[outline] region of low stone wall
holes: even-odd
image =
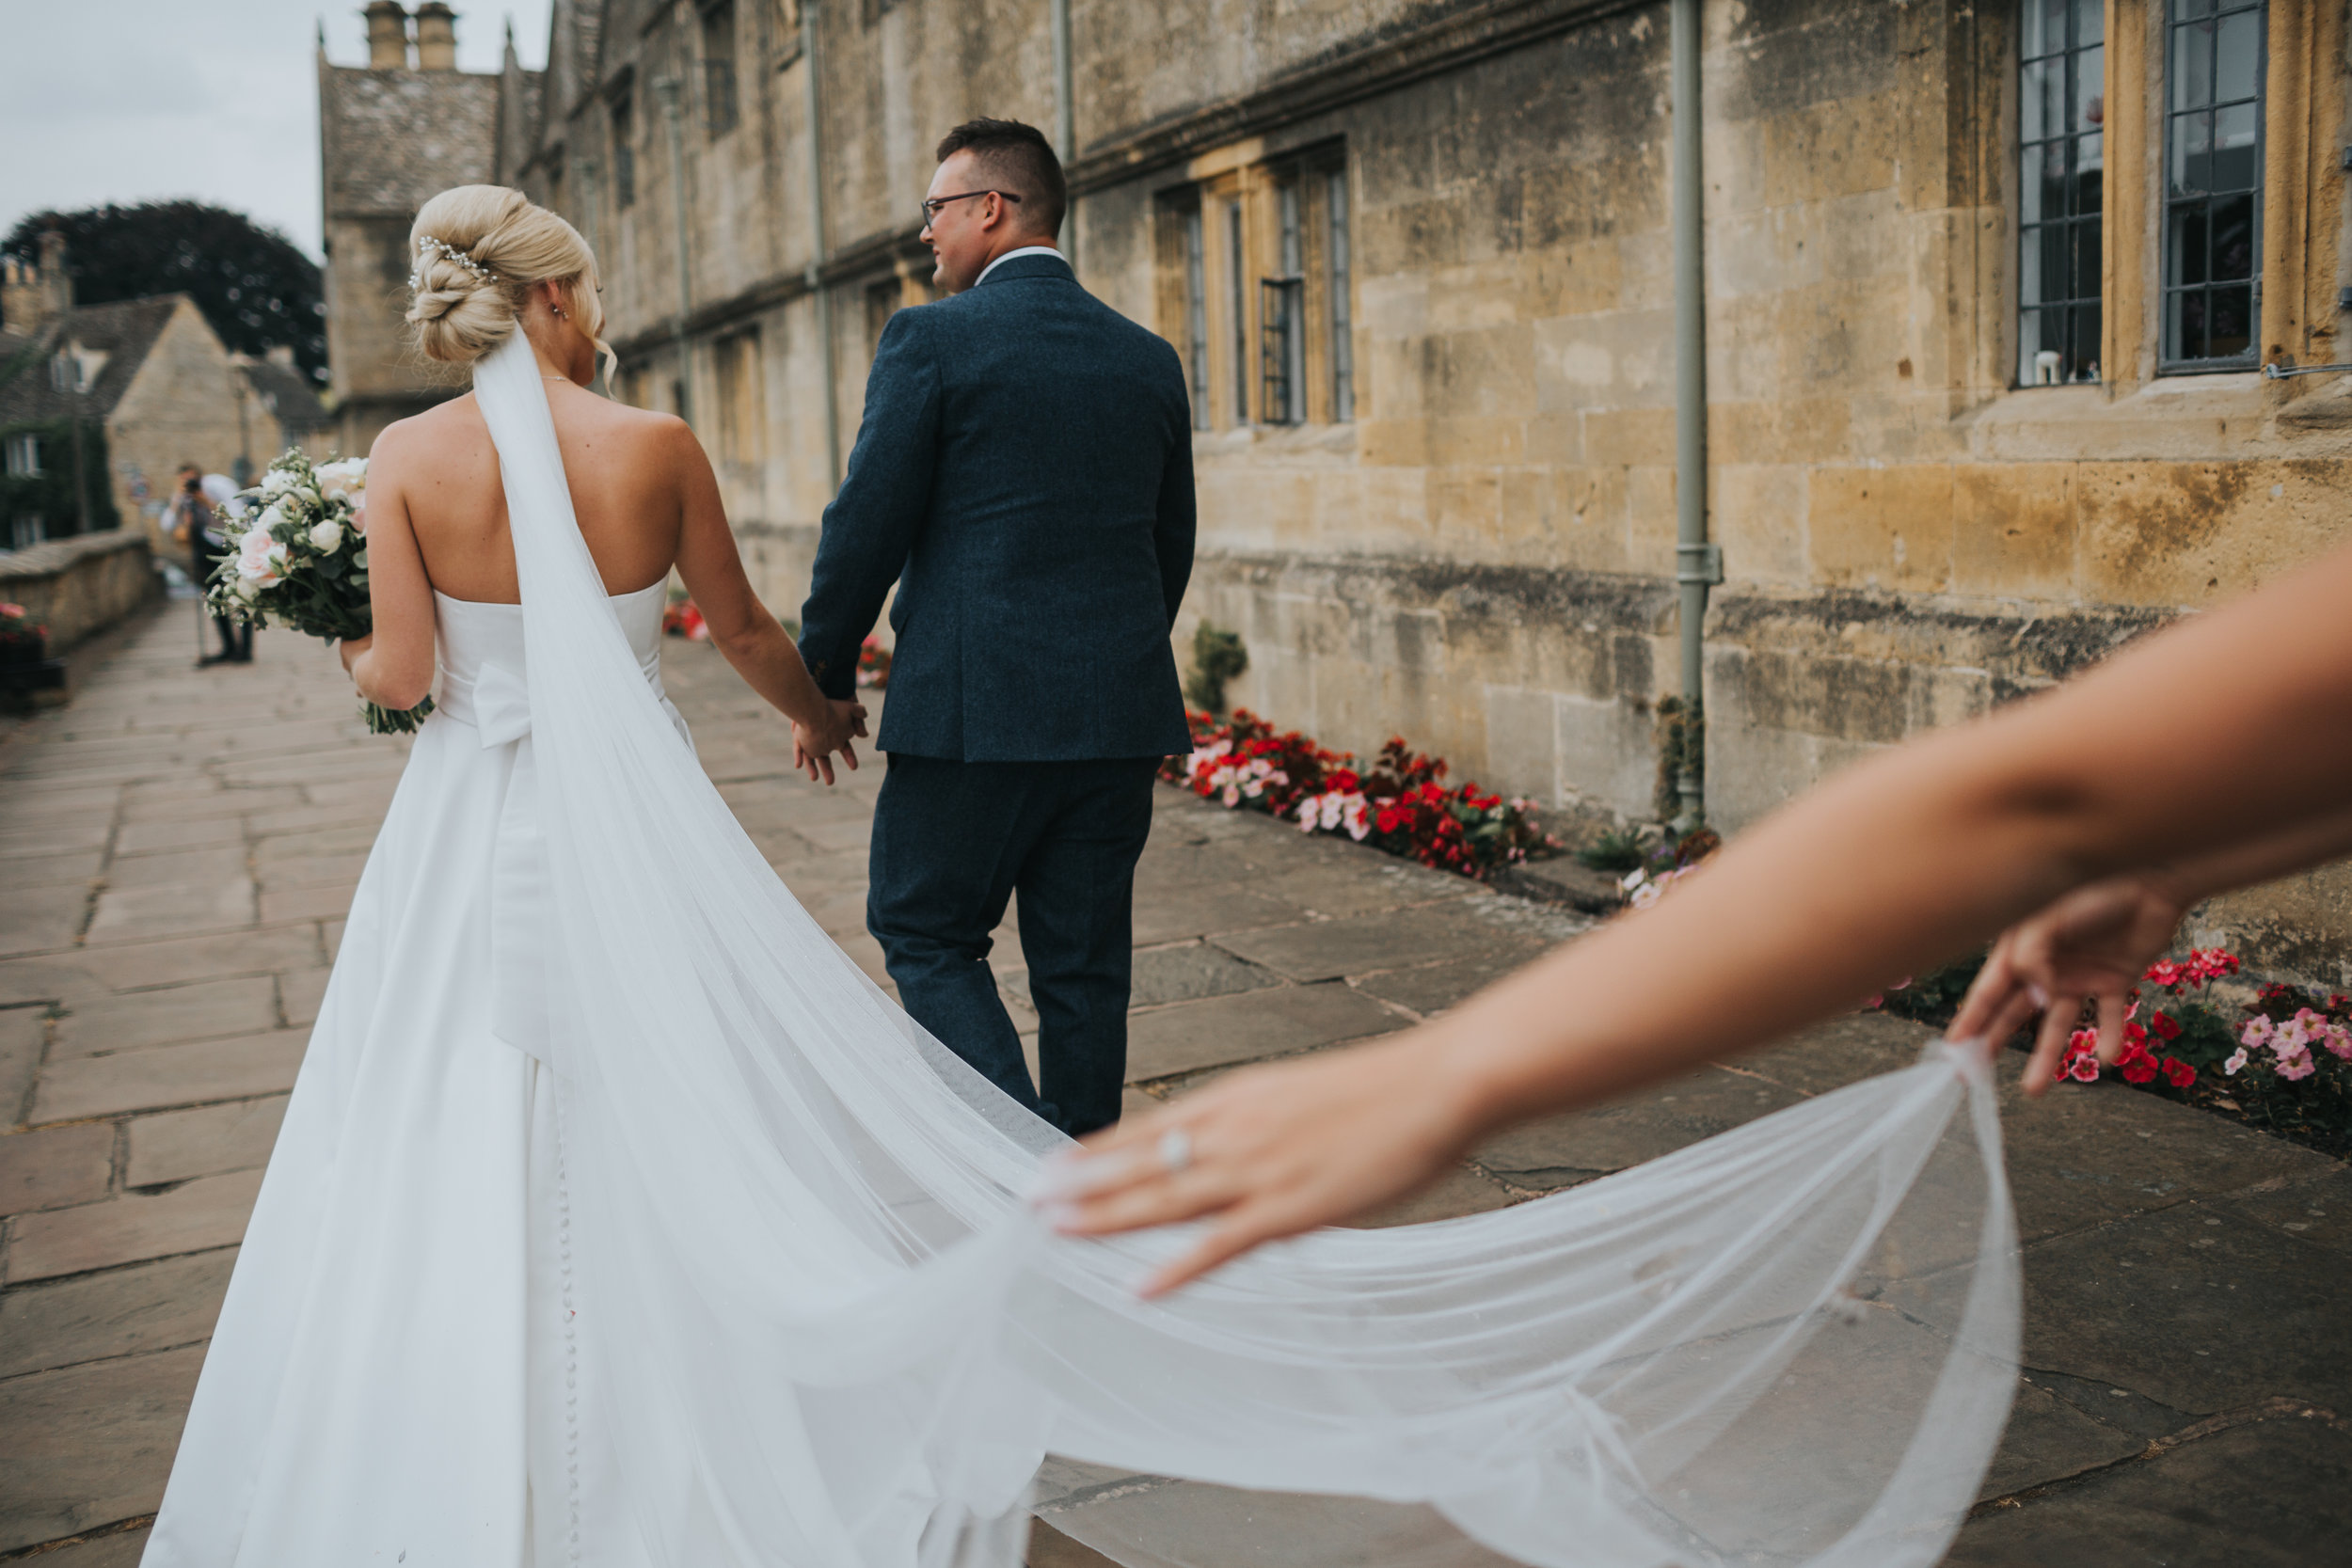
[[[59,654],[116,623],[157,595],[161,589],[143,529],[125,528],[46,542],[13,553],[0,553],[0,599],[24,605],[33,622],[47,626],[49,653]]]

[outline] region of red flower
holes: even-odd
[[[2156,1013],[2152,1016],[2148,1031],[2166,1042],[2176,1039],[2182,1032],[2181,1026],[2169,1014]]]
[[[2188,1064],[2175,1057],[2168,1056],[2162,1062],[2162,1070],[2168,1082],[2176,1088],[2185,1088],[2194,1084],[2197,1077],[2196,1070]]]
[[[2155,1078],[2159,1069],[2155,1059],[2145,1053],[2124,1058],[2120,1065],[2120,1071],[2126,1081],[2136,1085],[2147,1084]]]
[[[1329,775],[1327,781],[1327,790],[1343,793],[1354,793],[1360,789],[1360,779],[1354,770],[1342,768]]]

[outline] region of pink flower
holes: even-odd
[[[2233,1076],[2246,1066],[2249,1059],[2249,1050],[2242,1046],[2223,1062],[2222,1066],[2225,1075]]]
[[[2296,1081],[2312,1076],[2316,1071],[2316,1065],[2307,1049],[2299,1049],[2292,1053],[2280,1053],[2276,1067],[2277,1075],[2284,1079]]]
[[[2074,1056],[2064,1074],[2083,1084],[2097,1081],[2101,1070],[2094,1053],[2084,1052]]]

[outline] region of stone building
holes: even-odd
[[[0,261],[0,451],[5,451],[6,516],[0,518],[0,548],[15,548],[84,531],[136,521],[161,547],[160,516],[181,463],[239,477],[253,474],[290,445],[316,446],[327,418],[286,349],[259,360],[229,351],[189,296],[178,293],[77,307],[60,236],[52,232],[37,261]],[[98,490],[72,484],[76,422],[84,429],[93,467],[102,436],[105,478]]]
[[[686,413],[711,451],[762,591],[789,615],[857,418],[864,370],[888,311],[929,297],[915,214],[940,131],[982,111],[1067,128],[1077,268],[1088,288],[1175,342],[1192,376],[1203,532],[1180,643],[1200,617],[1242,632],[1252,662],[1233,699],[1348,748],[1403,732],[1468,775],[1597,822],[1660,816],[1660,701],[1679,691],[1677,477],[1670,5],[1646,0],[557,0],[546,80],[509,82],[507,103],[540,102],[504,167],[572,217],[599,249],[624,398]],[[2153,625],[2258,583],[2344,538],[2352,387],[2333,367],[2352,251],[2344,243],[2345,13],[2335,0],[1700,0],[1697,41],[1702,245],[1703,515],[1722,566],[1704,621],[1706,804],[1734,829],[1855,756],[2050,683]],[[2352,878],[2334,870],[2216,907],[2207,925],[2274,966],[2338,980],[2352,932]]]
[[[430,0],[410,16],[395,0],[375,0],[365,8],[371,58],[364,68],[330,64],[321,37],[318,57],[325,288],[334,446],[342,453],[364,454],[384,426],[462,390],[464,382],[409,349],[402,319],[410,264],[406,241],[416,212],[429,197],[449,186],[510,179],[514,165],[500,166],[501,135],[514,141],[537,118],[537,72],[475,73],[456,70],[454,12]]]

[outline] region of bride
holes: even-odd
[[[1146,1302],[1135,1287],[1188,1245],[1183,1228],[1097,1240],[1055,1235],[1029,1198],[1062,1139],[929,1037],[820,933],[731,818],[661,689],[657,635],[665,581],[679,572],[738,673],[789,719],[814,775],[864,731],[862,708],[824,699],[744,578],[707,465],[686,425],[590,393],[600,341],[595,260],[570,226],[511,190],[473,185],[439,195],[417,217],[413,321],[425,354],[472,369],[474,392],[387,430],[372,456],[368,530],[376,634],[342,655],[363,694],[396,708],[437,695],[355,896],[342,949],[230,1286],[145,1560],[152,1568],[387,1564],[1009,1568],[1021,1560],[1029,1511],[1126,1564],[1496,1563],[1629,1568],[1773,1561],[1899,1568],[1933,1562],[1972,1501],[2009,1407],[2018,1322],[2010,1216],[1982,1056],[1954,1049],[1623,1175],[1494,1214],[1383,1232],[1324,1231],[1265,1248],[1178,1294]]]

